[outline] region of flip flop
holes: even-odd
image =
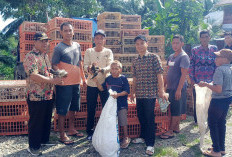
[[[66,145],[70,145],[74,144],[74,141],[70,139],[66,140],[61,140],[61,139],[58,141]]]
[[[68,134],[68,136],[83,137],[84,135],[84,134],[80,132],[75,133],[77,134]]]
[[[129,144],[130,144],[131,140],[132,139],[128,138],[127,142],[122,144],[120,147],[120,148],[124,149],[128,148]]]
[[[174,137],[174,135],[166,135],[165,133],[161,135],[160,138],[163,139],[170,139]]]
[[[221,155],[226,155],[226,152],[224,151],[220,151]],[[212,151],[214,149],[211,147],[206,150]]]
[[[154,153],[154,147],[150,146],[148,146],[146,150],[146,154],[150,156],[152,156]]]
[[[220,155],[215,155],[215,152],[210,151],[206,151],[202,153],[204,154],[203,155],[209,156],[212,157],[222,157],[221,152]]]

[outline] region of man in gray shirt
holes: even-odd
[[[231,104],[232,98],[232,66],[230,63],[232,60],[232,50],[228,49],[223,49],[218,52],[214,52],[216,56],[216,58],[215,62],[217,67],[214,74],[213,79],[213,84],[212,84],[205,82],[200,82],[198,85],[201,87],[207,87],[212,90],[212,98],[208,111],[208,125],[210,130],[210,134],[212,141],[212,147],[210,151],[203,152],[203,154],[207,155],[208,156],[219,156],[224,155],[226,154],[225,149],[225,144],[226,122],[226,118],[229,107],[230,102]]]
[[[172,47],[175,52],[175,53],[169,56],[168,60],[168,64],[169,68],[166,80],[167,86],[167,90],[169,94],[169,98],[171,110],[171,117],[170,130],[160,136],[163,139],[168,139],[174,137],[174,133],[178,133],[180,132],[179,127],[180,119],[181,109],[183,105],[186,105],[186,90],[187,84],[186,77],[188,74],[188,70],[190,63],[190,61],[188,55],[183,51],[182,47],[184,44],[183,37],[180,35],[175,35],[173,38],[172,43]]]

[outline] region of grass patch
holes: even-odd
[[[206,157],[203,155],[202,154],[200,150],[198,145],[196,144],[197,145],[193,145],[189,148],[194,152],[194,156],[199,157]]]
[[[187,138],[185,134],[180,134],[177,136],[179,140],[182,144],[182,145],[186,145],[187,143]]]
[[[170,147],[164,147],[166,148],[162,147],[158,147],[160,148],[155,148],[155,154],[152,156],[159,157],[165,156],[172,157],[178,157],[178,153],[176,152],[174,148]]]

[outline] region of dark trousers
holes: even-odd
[[[33,101],[27,100],[28,105],[29,109],[29,113],[30,117],[28,127],[28,133],[29,143],[29,147],[35,149],[39,149],[42,143],[47,143],[49,140],[51,125],[51,120],[53,108],[53,100],[41,101]]]
[[[154,109],[156,100],[155,98],[151,99],[143,98],[138,98],[136,99],[137,107],[137,113],[141,128],[141,130],[140,137],[144,139],[145,139],[146,146],[152,146],[153,148],[155,141],[155,120]]]
[[[215,152],[225,151],[225,142],[226,124],[226,118],[229,107],[230,102],[231,104],[232,97],[228,98],[220,99],[213,99],[211,100],[208,112],[208,123],[210,131],[210,135],[212,140],[213,145],[212,145]]]
[[[92,135],[94,131],[93,132],[94,125],[94,121],[96,110],[96,106],[98,97],[98,93],[100,96],[102,107],[103,108],[108,98],[108,92],[106,91],[101,92],[97,87],[93,87],[87,86],[87,127],[86,131],[88,135]]]

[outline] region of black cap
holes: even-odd
[[[106,35],[104,31],[105,30],[98,29],[100,30],[96,30],[94,34],[94,38],[96,35],[101,35],[105,37],[106,37]]]
[[[139,36],[135,37],[134,42],[135,42],[139,39],[140,39],[147,42],[147,40],[145,36],[143,35],[137,35]]]
[[[34,40],[52,40],[50,39],[49,39],[47,35],[45,34],[47,33],[40,32],[38,34],[37,32],[34,36]]]

